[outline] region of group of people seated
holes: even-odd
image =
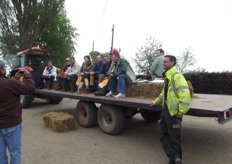
[[[80,66],[74,57],[66,58],[65,63],[62,69],[60,69],[52,65],[52,60],[47,61],[47,65],[44,70],[42,77],[43,81],[47,82],[48,89],[52,89],[52,86],[55,80],[57,84],[55,89],[65,91],[77,92],[77,94],[81,94],[85,85],[86,92],[93,92],[97,96],[104,96],[118,98],[124,98],[125,94],[126,86],[134,82],[136,77],[135,78],[135,74],[127,60],[123,58],[120,58],[120,54],[117,50],[113,50],[108,54],[102,55],[98,55],[96,63],[94,66],[92,63],[91,57],[88,55],[84,56],[84,62]]]

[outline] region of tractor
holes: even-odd
[[[43,71],[46,65],[46,61],[50,59],[50,53],[46,50],[41,50],[41,49],[37,47],[32,47],[34,48],[29,49],[19,52],[16,54],[6,54],[4,59],[7,63],[7,72],[10,74],[7,76],[12,76],[17,72],[17,68],[22,67],[28,66],[32,68],[32,69],[31,73],[35,82],[35,85],[36,89],[40,89],[43,85],[43,81],[42,77]],[[62,101],[62,97],[51,96],[35,93],[32,95],[21,95],[21,103],[23,108],[29,107],[29,106],[35,98],[39,98],[46,99],[49,103],[53,104],[57,104]]]

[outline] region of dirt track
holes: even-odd
[[[59,105],[49,105],[42,100],[36,99],[29,109],[23,109],[23,119],[24,131],[23,131],[22,164],[96,164],[167,164],[168,160],[163,150],[159,141],[159,124],[148,124],[138,115],[127,121],[125,130],[122,134],[115,136],[110,136],[103,133],[98,127],[88,128],[89,129],[77,126],[77,130],[65,133],[56,133],[45,127],[42,119],[42,115],[51,111],[62,111],[73,114],[76,105],[76,101],[68,99],[64,99]],[[185,116],[182,125],[183,159],[185,164],[230,164],[232,160],[232,121],[224,125],[219,125],[214,118],[197,117]]]

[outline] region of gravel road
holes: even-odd
[[[159,123],[147,123],[141,118],[139,114],[127,121],[125,130],[122,134],[115,136],[105,135],[98,126],[91,128],[83,128],[78,125],[76,130],[64,133],[60,133],[54,132],[44,126],[42,115],[48,112],[55,111],[60,112],[58,111],[66,112],[70,114],[74,114],[74,110],[77,102],[75,100],[65,99],[58,105],[51,105],[42,100],[37,99],[32,103],[31,108],[23,109],[23,124],[24,128],[23,133],[22,160],[22,164],[167,164],[168,160],[161,146],[159,139]],[[199,117],[185,116],[183,121],[182,128],[183,160],[185,164],[232,164],[232,122],[229,122],[223,125],[218,124],[214,118]]]

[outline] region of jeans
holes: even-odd
[[[177,157],[178,158],[182,159],[181,138],[181,126],[182,118],[178,118],[175,116],[170,116],[170,114],[166,105],[165,103],[164,109],[162,111],[160,123],[160,140],[163,147],[167,156],[169,157],[170,163],[174,163],[174,161]]]
[[[117,76],[119,77],[111,77],[108,84],[108,88],[110,91],[114,93],[114,89],[117,84],[117,91],[120,93],[125,93],[126,81],[126,77],[128,77],[124,74],[122,75]]]
[[[7,147],[10,155],[10,164],[20,164],[21,162],[21,154],[22,136],[22,124],[20,124],[18,125],[13,127],[7,128],[0,128],[0,163],[3,164],[7,164],[8,162],[8,158],[6,152]]]

